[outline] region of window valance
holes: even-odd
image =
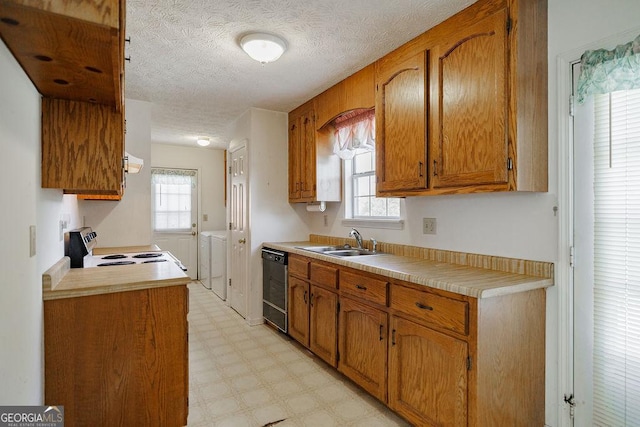
[[[600,49],[586,51],[581,58],[581,71],[578,82],[578,102],[583,103],[586,97],[596,94],[603,94],[621,90],[640,89],[640,35],[632,41],[623,45],[619,45],[613,50]]]
[[[173,169],[153,168],[151,170],[151,176],[152,184],[163,184],[180,185],[191,184],[194,182],[197,172],[193,170]]]
[[[335,129],[335,140],[333,152],[341,158],[347,160],[352,159],[357,152],[371,151],[375,151],[375,111],[371,109],[369,110],[357,110],[343,115],[335,119],[334,123]]]

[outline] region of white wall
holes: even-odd
[[[126,188],[123,198],[119,201],[97,200],[78,200],[78,205],[81,217],[82,225],[90,226],[97,234],[97,247],[105,247],[139,245],[147,245],[151,243],[151,210],[150,185],[151,146],[150,142],[151,128],[151,104],[143,101],[125,99],[126,126],[125,145],[127,152],[144,160],[144,166],[138,174],[126,174]]]
[[[262,323],[262,272],[261,247],[264,242],[306,240],[308,236],[308,226],[305,222],[307,218],[299,208],[288,203],[288,148],[287,113],[251,108],[232,123],[231,132],[233,139],[230,147],[231,151],[243,140],[247,142],[248,172],[248,208],[250,272],[247,276],[247,322],[251,324]]]
[[[193,169],[198,170],[198,203],[200,215],[199,221],[199,230],[204,231],[226,229],[226,218],[224,200],[224,150],[195,147],[177,146],[162,144],[151,144],[151,166],[156,167],[163,167]],[[208,215],[208,220],[204,221],[203,215]]]
[[[0,42],[0,176],[1,185],[0,191],[3,207],[0,211],[0,270],[2,274],[0,287],[0,405],[43,405],[43,356],[42,337],[43,311],[41,274],[64,255],[64,247],[59,235],[58,225],[63,209],[62,190],[41,189],[41,139],[40,96],[4,44]],[[36,256],[29,257],[29,228],[32,224],[36,227]],[[70,210],[69,215],[78,215]]]

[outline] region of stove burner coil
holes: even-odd
[[[108,266],[112,266],[127,265],[135,264],[135,262],[133,261],[115,261],[113,262],[109,262],[105,263],[97,264],[98,267]]]
[[[161,257],[163,253],[159,253],[155,252],[157,253],[143,253],[131,256],[133,257],[131,258],[154,258]]]
[[[142,261],[142,263],[154,263],[165,262],[168,260],[164,259],[152,259],[150,260]]]
[[[120,254],[114,254],[112,255],[108,255],[100,258],[103,259],[107,260],[114,259],[122,259],[127,257],[126,255]]]

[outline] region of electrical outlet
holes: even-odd
[[[203,214],[203,220],[204,222],[208,221],[208,214]]]
[[[437,227],[436,218],[423,218],[423,234],[430,234],[435,235],[437,230],[436,225]]]
[[[327,227],[328,225],[328,215],[325,214],[323,218],[324,222],[324,226]]]

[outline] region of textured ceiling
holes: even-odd
[[[469,5],[476,0],[183,0],[127,0],[126,34],[132,41],[126,47],[126,54],[132,58],[126,65],[125,97],[152,102],[152,142],[193,145],[197,136],[211,137],[213,148],[225,148],[229,140],[228,127],[231,122],[250,107],[255,107],[287,112],[358,70]],[[263,65],[249,58],[239,47],[238,40],[247,33],[255,31],[269,32],[284,37],[289,48],[277,62]]]

